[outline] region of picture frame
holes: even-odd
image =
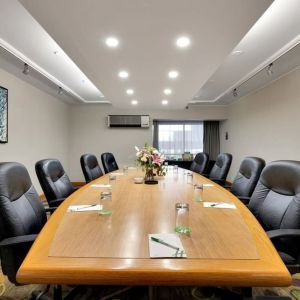
[[[4,88],[5,87],[0,86],[0,143],[7,143],[8,141],[8,89]]]

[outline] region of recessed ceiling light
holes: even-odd
[[[179,74],[178,71],[173,70],[168,73],[169,78],[173,79],[177,78]]]
[[[172,92],[172,90],[167,88],[167,89],[164,90],[164,94],[166,95],[170,95]]]
[[[123,70],[124,71],[120,71],[118,75],[119,75],[120,78],[128,78],[129,75],[128,72]]]
[[[164,99],[163,101],[162,99],[162,104],[165,105],[169,104],[168,103],[168,100]]]
[[[239,56],[245,53],[243,52],[245,51],[240,50],[236,50],[232,52],[232,55],[235,56]]]
[[[114,48],[118,46],[119,44],[119,42],[117,38],[113,37],[108,37],[105,42],[108,47]]]
[[[133,95],[134,94],[134,90],[132,89],[127,89],[126,93],[129,95]]]
[[[183,37],[179,37],[176,42],[176,45],[181,48],[185,48],[189,46],[190,44],[190,39],[187,37],[185,36],[181,36]]]
[[[137,105],[138,103],[138,101],[136,100],[132,100],[131,103],[133,105]]]

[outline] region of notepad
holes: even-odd
[[[99,204],[95,205],[73,205],[69,206],[67,211],[70,212],[79,212],[94,211],[98,211],[102,210],[103,206]]]
[[[124,174],[125,173],[115,172],[110,174],[113,174],[111,175],[119,176],[123,176]]]
[[[184,249],[180,239],[177,234],[169,233],[164,233],[160,234],[156,233],[158,234],[148,234],[150,258],[186,258],[187,256]],[[162,241],[169,245],[167,245],[151,240],[151,237],[153,237]],[[177,249],[174,248],[179,248]]]
[[[109,184],[93,184],[89,187],[98,188],[111,188],[111,185]]]
[[[203,202],[203,207],[208,208],[219,208],[232,209],[236,209],[236,207],[233,203],[217,202]]]
[[[209,183],[205,183],[201,186],[206,187],[212,187],[215,185],[210,183]]]

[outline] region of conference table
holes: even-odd
[[[147,285],[157,286],[162,285],[233,286],[237,287],[270,286],[287,286],[291,284],[291,276],[262,228],[245,205],[227,190],[199,174],[193,173],[193,183],[187,183],[187,170],[179,169],[177,174],[170,166],[166,177],[157,177],[158,185],[134,184],[134,177],[143,175],[143,170],[131,167],[125,175],[118,169],[116,183],[111,187],[112,200],[102,201],[105,209],[112,211],[111,215],[102,215],[95,211],[75,212],[68,212],[69,205],[92,205],[100,202],[100,193],[109,189],[98,186],[109,182],[109,173],[85,185],[70,196],[59,206],[41,231],[19,270],[17,276],[18,282],[25,283],[108,285]],[[192,232],[188,234],[179,234],[182,243],[187,254],[187,258],[150,258],[148,234],[155,233],[174,233],[175,221],[175,205],[179,202],[189,203],[189,222]],[[236,208],[231,209],[212,207],[204,207],[204,202],[222,202],[235,204]],[[195,189],[194,184],[200,185],[205,184],[203,190]]]

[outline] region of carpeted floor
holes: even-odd
[[[86,287],[76,296],[75,300],[148,300],[148,287],[141,286],[133,287],[121,287],[109,286],[99,287],[93,286],[95,287]],[[202,288],[190,287],[159,287],[155,289],[155,299],[164,300],[178,300],[185,299],[183,300],[214,299],[221,299],[215,296],[208,296],[208,291]],[[39,290],[45,286],[38,285],[28,285],[16,287],[8,281],[6,277],[4,277],[0,286],[0,300],[26,300],[33,290]],[[254,288],[253,292],[254,296],[267,295],[273,295],[288,296],[295,300],[300,300],[300,274],[293,275],[293,285],[286,288]],[[63,291],[67,292],[71,289],[65,286]],[[49,295],[51,296],[51,291]]]

